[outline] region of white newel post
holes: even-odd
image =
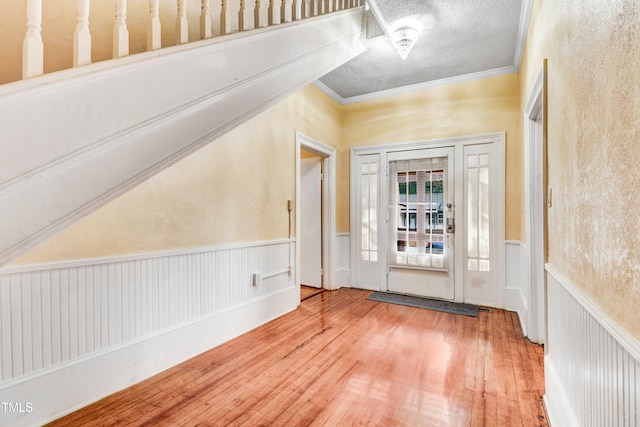
[[[176,30],[176,44],[183,44],[188,42],[188,23],[186,15],[186,0],[177,0],[177,7]]]
[[[200,30],[200,34],[202,39],[206,39],[211,38],[212,34],[211,27],[211,22],[210,11],[209,0],[202,0],[201,5]]]
[[[149,51],[161,48],[161,24],[159,16],[159,0],[149,0],[149,18],[147,26],[147,50]]]
[[[240,0],[240,3],[238,15],[238,23],[239,31],[245,31],[246,29],[244,15],[245,14],[246,2],[245,0]]]
[[[74,34],[73,41],[73,66],[75,67],[92,63],[91,62],[91,36],[89,28],[89,22],[90,4],[89,0],[77,0],[77,23]]]
[[[44,54],[43,45],[41,34],[42,6],[42,0],[27,0],[27,9],[26,24],[27,28],[23,44],[23,58],[22,75],[23,79],[31,77],[38,76],[43,74],[43,58]]]
[[[261,12],[261,0],[256,0],[254,12],[254,28],[261,28],[265,26],[263,15]]]
[[[129,34],[126,25],[126,14],[127,0],[116,0],[115,7],[116,10],[115,15],[116,19],[113,32],[113,58],[123,57],[129,55]]]

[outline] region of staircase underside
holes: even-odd
[[[363,8],[357,8],[307,20],[198,42],[61,72],[0,87],[0,147],[0,266],[48,237],[242,123],[273,104],[361,53],[360,39],[362,30]]]

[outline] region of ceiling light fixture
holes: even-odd
[[[401,58],[405,60],[418,38],[418,34],[417,30],[413,28],[408,26],[404,26],[394,31],[391,38],[392,40],[392,44],[396,49]]]

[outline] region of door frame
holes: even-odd
[[[353,212],[357,212],[358,194],[358,171],[354,165],[358,165],[358,156],[369,154],[380,154],[380,168],[379,178],[380,199],[386,201],[388,197],[387,181],[388,167],[388,153],[393,152],[445,147],[455,147],[455,171],[464,171],[464,146],[492,143],[496,147],[500,165],[495,170],[496,181],[495,192],[491,196],[496,198],[498,206],[504,207],[505,197],[505,148],[506,132],[495,132],[491,133],[480,134],[370,146],[351,148],[350,153],[350,209],[352,213],[350,217],[351,241],[350,260],[352,276],[352,287],[359,287],[358,248],[358,219]],[[504,303],[505,271],[505,212],[504,208],[499,211],[500,218],[496,221],[495,238],[495,265],[496,269],[494,291],[494,307],[503,309]],[[454,302],[464,302],[464,244],[462,232],[456,232],[454,239],[455,250],[454,275]],[[458,208],[455,212],[459,225],[463,219],[463,176],[459,176],[454,171],[456,188],[455,203]],[[387,291],[386,274],[381,277],[377,290]],[[378,246],[387,244],[386,222],[385,233],[379,234]],[[387,262],[385,258],[384,263],[385,274]]]
[[[300,235],[300,192],[301,188],[300,177],[301,168],[300,163],[301,149],[312,152],[322,157],[322,166],[323,182],[321,194],[322,202],[321,220],[322,224],[322,267],[323,271],[322,284],[322,289],[333,290],[338,288],[333,267],[336,263],[333,258],[334,252],[337,247],[336,232],[336,149],[330,146],[311,138],[300,132],[296,132],[295,162],[296,166],[295,191],[295,220],[296,240]],[[295,278],[296,287],[300,288],[300,245],[298,241],[295,246],[295,263],[296,267]]]
[[[525,292],[527,301],[527,327],[525,333],[531,341],[542,344],[546,342],[547,332],[547,322],[546,279],[545,264],[547,260],[547,197],[547,116],[547,60],[544,58],[542,69],[539,73],[531,90],[524,112],[525,139],[524,143],[525,189],[525,247],[528,255],[525,262],[527,288]],[[542,121],[540,125],[536,124],[538,120]]]

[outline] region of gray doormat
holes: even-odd
[[[381,292],[374,292],[366,299],[374,301],[389,303],[433,310],[455,314],[459,314],[474,317],[478,317],[479,307],[474,305],[429,299],[420,297]]]

